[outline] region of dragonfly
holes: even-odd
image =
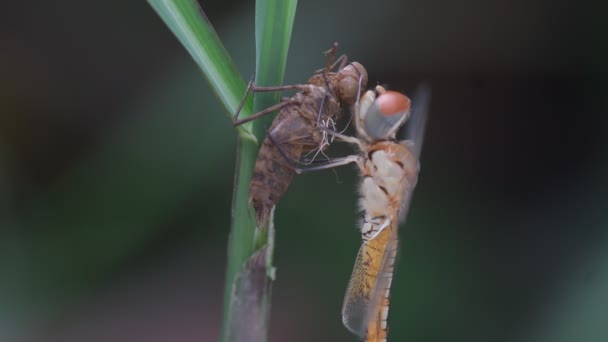
[[[322,152],[328,147],[331,140],[323,128],[335,127],[335,122],[344,115],[342,108],[352,106],[360,96],[361,85],[367,85],[367,71],[359,62],[347,63],[347,56],[343,55],[335,60],[337,42],[325,53],[329,56],[326,67],[318,71],[304,84],[262,87],[254,84],[252,79],[234,116],[233,126],[236,126],[274,112],[279,112],[269,129],[257,156],[249,192],[249,200],[255,211],[257,228],[267,226],[271,211],[289,187],[297,165],[304,153],[313,151]],[[292,97],[282,99],[280,103],[265,109],[239,121],[238,116],[245,100],[250,92],[272,92],[286,90],[298,90]],[[336,67],[337,71],[331,72]]]
[[[388,314],[390,303],[390,291],[398,246],[398,227],[405,221],[419,173],[419,161],[426,120],[426,111],[430,97],[430,88],[423,86],[418,90],[414,107],[406,95],[394,91],[390,91],[381,86],[376,86],[374,90],[367,91],[355,105],[355,125],[357,137],[348,136],[335,132],[329,132],[338,139],[358,146],[359,154],[338,158],[324,164],[296,170],[299,173],[313,171],[354,163],[358,166],[361,176],[359,204],[363,214],[360,226],[362,241],[345,295],[342,311],[342,320],[347,329],[368,342],[386,342],[388,335]],[[406,140],[397,141],[396,133],[410,119],[405,129]]]

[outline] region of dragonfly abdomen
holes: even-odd
[[[390,290],[393,276],[394,264],[396,259],[397,247],[398,242],[396,236],[397,225],[394,221],[389,223],[387,229],[383,230],[378,237],[372,240],[364,242],[369,255],[372,257],[368,266],[375,274],[368,274],[367,284],[372,285],[369,290],[368,298],[370,310],[368,321],[365,331],[365,337],[367,342],[383,342],[387,340],[388,332],[388,316],[390,304]],[[371,253],[368,251],[374,251],[377,253]]]
[[[294,164],[302,156],[303,146],[299,144],[284,143],[276,146],[272,140],[272,138],[267,136],[264,141],[256,160],[254,171],[250,185],[250,199],[254,207],[258,224],[262,224],[268,221],[272,208],[278,203],[280,199],[287,190],[294,174]],[[293,160],[293,164],[289,163]]]
[[[400,93],[388,91],[379,85],[374,91],[367,91],[355,106],[355,122],[358,138],[336,136],[340,137],[343,141],[357,144],[361,151],[360,155],[344,157],[343,160],[356,163],[360,167],[362,178],[360,189],[361,196],[360,204],[365,216],[360,226],[363,242],[359,250],[347,289],[342,310],[343,323],[351,331],[367,342],[386,342],[388,334],[388,317],[390,302],[390,294],[398,243],[398,225],[404,222],[417,180],[419,168],[418,160],[423,133],[419,132],[413,136],[413,141],[396,142],[396,131],[409,119],[410,101],[406,96]],[[425,120],[423,110],[416,121],[416,130],[422,130]]]
[[[398,244],[397,233],[399,222],[399,215],[404,197],[407,193],[412,191],[417,181],[418,167],[418,162],[406,144],[389,141],[380,141],[369,145],[366,160],[362,171],[363,181],[361,187],[362,197],[360,201],[365,213],[365,218],[361,228],[362,238],[369,249],[384,250],[382,260],[373,262],[370,266],[380,264],[377,270],[378,274],[372,282],[381,288],[371,289],[370,302],[371,314],[366,331],[366,342],[386,342],[388,334],[388,315],[390,304],[390,291]]]

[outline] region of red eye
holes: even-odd
[[[391,116],[397,114],[401,114],[409,110],[410,106],[410,99],[406,96],[398,92],[392,91],[387,91],[379,96],[376,100],[378,107],[383,114],[387,116]]]

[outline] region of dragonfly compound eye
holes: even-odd
[[[392,91],[386,91],[378,96],[365,115],[365,130],[368,136],[374,139],[383,139],[394,138],[394,135],[401,125],[403,125],[409,116],[410,105],[410,101],[408,97],[400,93]]]
[[[410,107],[410,99],[406,96],[398,92],[392,91],[387,91],[379,96],[376,100],[377,105],[381,113],[386,116],[393,116],[403,114],[409,111]]]

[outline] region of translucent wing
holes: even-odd
[[[377,218],[384,217],[391,222],[371,240],[364,241],[360,248],[347,290],[342,311],[343,322],[349,330],[368,342],[386,342],[388,330],[387,321],[390,302],[390,292],[398,244],[398,226],[405,221],[414,188],[416,184],[418,171],[418,161],[424,136],[424,129],[430,96],[430,87],[423,86],[417,91],[411,120],[405,130],[407,140],[398,144],[386,141],[377,143],[386,153],[384,159],[379,154],[376,160],[368,159],[373,163],[372,174],[366,174],[367,168],[363,170],[364,177],[373,177],[375,184],[389,197],[385,199],[372,191],[367,192],[365,202],[372,209],[366,209],[366,215]],[[396,176],[391,166],[401,167],[403,173],[400,177]],[[400,185],[395,189],[394,181],[400,178]],[[373,215],[380,212],[383,216]]]
[[[414,95],[412,100],[411,115],[404,128],[404,139],[413,142],[413,146],[409,148],[418,159],[420,156],[424,136],[426,123],[430,104],[431,94],[431,89],[430,85],[425,83],[419,86]]]
[[[397,222],[393,222],[383,230],[372,240],[364,241],[360,248],[347,289],[342,310],[343,323],[349,330],[363,339],[367,337],[367,341],[385,341],[387,332],[387,321],[390,289],[393,273],[393,268],[397,250]]]
[[[423,83],[418,88],[415,93],[412,103],[411,115],[405,127],[404,136],[406,140],[405,144],[418,161],[419,160],[423,143],[431,96],[431,88],[429,84]],[[400,225],[404,223],[408,212],[412,197],[412,193],[415,185],[411,187],[405,187],[398,216]]]
[[[343,308],[343,321],[347,328],[368,342],[381,342],[386,341],[388,331],[387,322],[390,299],[390,291],[398,244],[398,227],[405,222],[407,214],[416,182],[418,170],[418,163],[403,162],[403,174],[411,177],[404,176],[401,186],[401,192],[390,201],[395,204],[389,217],[395,218],[390,223],[388,227],[383,230],[372,240],[364,241],[359,252],[347,291]],[[402,157],[412,152],[402,149]],[[410,142],[404,142],[403,146],[411,149]],[[410,158],[403,158],[402,162],[408,160]]]
[[[399,217],[399,221],[394,221],[374,239],[363,243],[360,249],[347,291],[343,311],[343,322],[349,329],[368,342],[385,342],[388,334],[388,326],[387,322],[390,303],[390,292],[398,246],[398,226],[404,223],[411,202],[413,187],[405,189],[398,214],[392,217]],[[363,296],[351,295],[359,293],[354,290],[359,288],[365,289]],[[347,317],[357,325],[351,327],[347,322]],[[359,322],[352,318],[362,318]],[[381,260],[378,264],[377,259]]]
[[[390,303],[390,292],[398,246],[398,237],[397,233],[398,223],[394,222],[389,228],[388,235],[388,240],[385,251],[383,256],[379,274],[375,287],[373,291],[371,303],[375,304],[369,308],[369,314],[366,337],[366,342],[385,342],[388,334],[388,326],[387,322]]]

